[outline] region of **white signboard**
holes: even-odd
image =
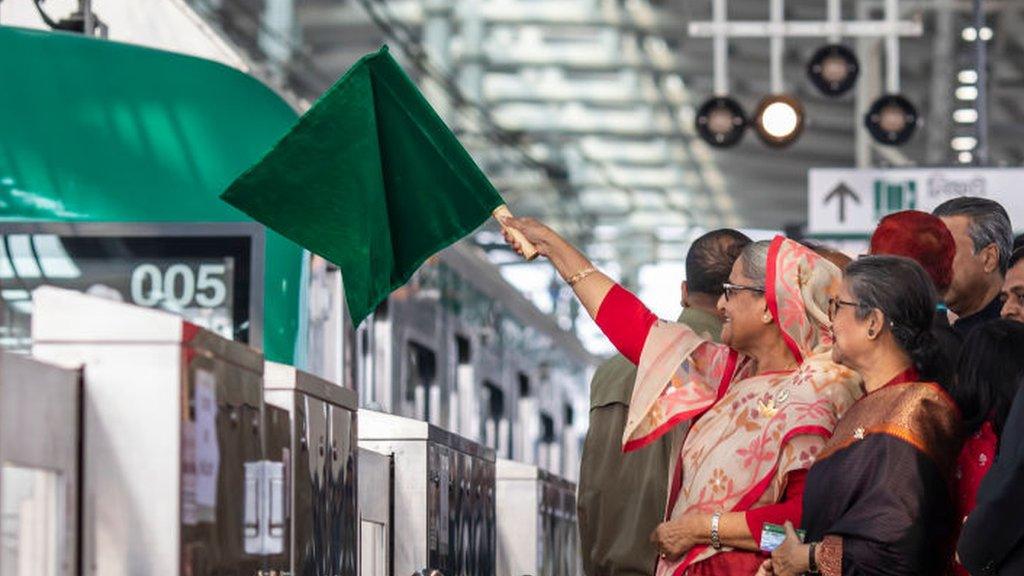
[[[808,233],[818,235],[870,235],[879,220],[889,213],[911,209],[929,212],[946,200],[960,196],[977,196],[991,199],[1003,205],[1008,213],[1015,230],[1024,228],[1024,168],[915,168],[911,169],[810,169],[809,174],[809,214]]]

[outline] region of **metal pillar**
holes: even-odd
[[[976,135],[977,143],[974,156],[976,164],[983,166],[988,165],[989,161],[988,130],[989,117],[988,110],[988,81],[987,42],[981,38],[981,31],[985,26],[985,15],[984,0],[973,0],[973,19],[976,32],[976,52],[977,92],[976,107],[978,115],[976,123]]]
[[[782,29],[784,22],[784,0],[770,0],[770,22],[773,26],[770,37],[770,89],[772,94],[781,94],[784,89],[783,69],[784,37]]]
[[[716,34],[713,39],[714,89],[715,96],[726,96],[729,92],[728,65],[728,37],[724,34]],[[715,24],[724,25],[727,20],[727,11],[726,0],[714,0],[712,17]]]
[[[927,136],[926,153],[927,163],[935,165],[944,163],[948,157],[951,119],[951,101],[950,86],[956,72],[954,64],[954,35],[953,4],[952,0],[938,0],[935,7],[935,35],[933,41],[932,74],[930,90],[930,98],[931,102]]]

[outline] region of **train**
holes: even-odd
[[[343,275],[336,267],[219,202],[218,193],[296,120],[296,112],[262,83],[232,68],[197,58],[72,35],[0,27],[0,49],[28,57],[0,61],[0,117],[6,128],[0,138],[0,410],[26,414],[0,420],[0,492],[21,495],[21,514],[5,505],[0,571],[6,574],[123,574],[393,576],[435,572],[449,576],[573,576],[576,571],[574,476],[587,415],[587,383],[597,358],[510,285],[479,248],[466,241],[436,255],[357,327],[345,312]],[[13,425],[36,415],[45,420],[48,441],[12,449]],[[60,419],[28,400],[42,381],[59,381]],[[39,74],[32,55],[45,56],[53,73]],[[401,513],[412,499],[423,504],[411,515]],[[421,462],[407,455],[432,454]]]

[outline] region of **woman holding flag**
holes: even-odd
[[[765,524],[800,523],[804,477],[843,413],[861,394],[859,376],[831,361],[827,311],[830,291],[838,285],[842,275],[835,266],[798,243],[780,237],[748,246],[735,264],[718,306],[726,318],[720,345],[705,341],[683,325],[659,321],[637,298],[596,269],[584,255],[544,224],[529,218],[505,218],[505,240],[520,254],[531,242],[539,253],[548,258],[613,344],[639,367],[623,439],[623,450],[639,449],[676,426],[689,427],[672,472],[665,522],[650,536],[660,551],[657,576],[755,574],[775,532],[764,528]]]

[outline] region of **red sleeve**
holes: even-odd
[[[806,468],[789,472],[786,477],[786,489],[782,499],[779,503],[764,506],[746,511],[746,520],[750,531],[755,541],[760,544],[762,528],[765,523],[782,525],[789,520],[795,527],[799,527],[802,515],[802,500],[807,472]]]
[[[616,283],[602,301],[600,305],[595,319],[598,326],[621,353],[634,364],[638,364],[643,347],[650,329],[658,319],[635,295]]]

